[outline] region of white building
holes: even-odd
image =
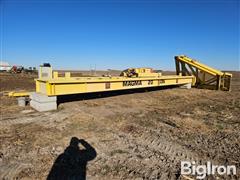
[[[0,61],[0,71],[7,71],[11,70],[12,66],[10,66],[10,64],[8,62]]]

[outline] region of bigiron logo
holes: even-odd
[[[236,166],[232,165],[227,166],[221,165],[214,165],[210,162],[208,160],[206,165],[197,165],[195,161],[190,162],[188,161],[181,161],[181,174],[184,175],[192,175],[196,176],[197,179],[203,179],[208,175],[236,175]]]
[[[142,85],[142,81],[141,80],[137,80],[135,81],[123,81],[123,86],[135,86]]]

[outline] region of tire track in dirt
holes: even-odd
[[[19,174],[20,173],[25,169],[30,168],[31,166],[31,165],[23,163],[13,163],[15,164],[11,164],[5,165],[4,163],[1,167],[0,165],[0,179],[7,179],[5,180],[10,179],[16,179]]]
[[[180,172],[180,162],[184,160],[191,161],[195,161],[197,164],[202,165],[207,163],[207,161],[211,161],[212,164],[220,164],[217,160],[209,158],[207,154],[201,154],[185,147],[174,141],[169,138],[163,136],[161,132],[156,131],[158,130],[153,130],[146,128],[142,128],[140,135],[136,134],[127,133],[121,132],[117,133],[111,129],[107,129],[107,133],[111,135],[114,139],[112,147],[120,147],[124,153],[120,152],[116,157],[111,157],[107,154],[102,154],[96,161],[96,165],[92,165],[96,169],[92,171],[98,172],[103,175],[110,174],[114,174],[115,177],[127,179],[135,178],[152,179],[181,179]],[[222,179],[236,179],[236,176],[210,176],[206,179],[213,179],[217,178]],[[109,148],[109,143],[102,142],[100,146],[103,152],[107,152]],[[100,162],[106,166],[99,166],[103,167],[100,171],[98,168]]]
[[[180,176],[180,171],[179,167],[180,160],[187,159],[192,160],[195,155],[187,150],[176,144],[169,142],[162,138],[157,136],[154,137],[149,134],[144,134],[138,137],[134,137],[128,134],[112,132],[112,130],[108,130],[113,134],[111,135],[115,138],[114,145],[116,147],[123,147],[123,150],[127,152],[126,156],[117,157],[117,159],[108,157],[106,154],[102,155],[98,160],[110,166],[108,170],[110,172],[114,172],[117,177],[128,178],[134,177],[149,178],[158,178],[164,179],[164,177],[176,179]],[[101,144],[101,149],[106,149],[110,147],[108,143]],[[100,173],[106,174],[104,167]],[[95,167],[98,168],[98,162]]]
[[[17,124],[26,124],[35,122],[44,125],[44,122],[47,121],[48,123],[48,124],[52,121],[60,121],[64,119],[69,116],[64,112],[52,112],[38,113],[39,112],[23,117],[19,117],[7,119],[0,120],[0,126],[9,126]]]

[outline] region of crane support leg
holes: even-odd
[[[196,76],[195,77],[195,83],[193,84],[195,87],[202,88],[230,91],[230,89],[232,74],[214,69],[195,60],[183,55],[179,55],[181,56],[175,56],[176,72],[178,76],[181,72],[183,76],[190,75]]]

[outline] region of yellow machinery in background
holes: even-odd
[[[129,68],[121,72],[120,76],[129,77],[159,77],[163,75],[160,73],[153,72],[155,71],[151,68]]]
[[[195,77],[195,81],[194,83],[196,87],[201,88],[212,89],[219,90],[230,91],[231,82],[232,74],[225,72],[220,71],[212,68],[199,62],[184,55],[179,55],[181,56],[175,56],[176,70],[177,75],[184,75],[182,76],[190,75],[194,75]]]

